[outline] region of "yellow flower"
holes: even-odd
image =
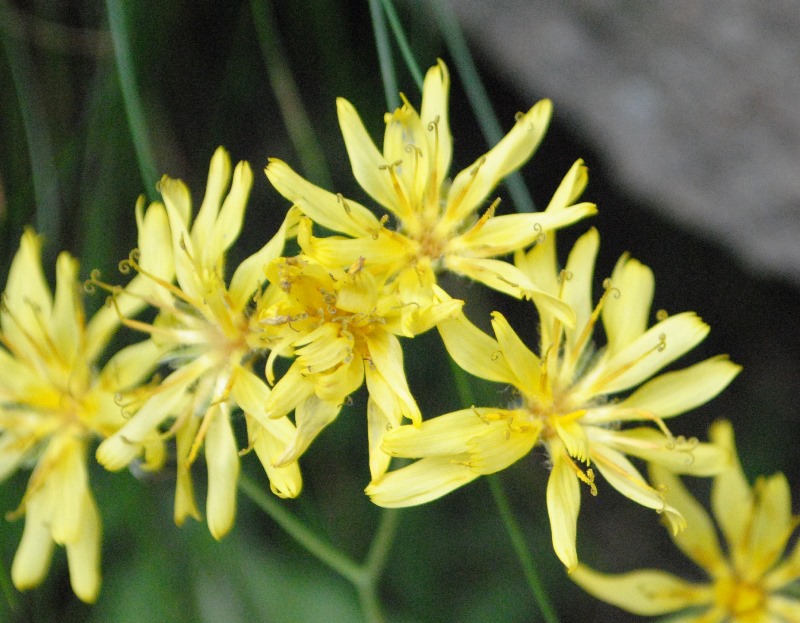
[[[266,411],[273,417],[283,417],[294,409],[297,436],[277,461],[277,465],[287,465],[297,460],[321,430],[336,418],[349,396],[365,382],[369,391],[368,416],[370,467],[374,478],[386,471],[390,458],[379,448],[387,429],[399,426],[404,416],[418,425],[421,419],[420,411],[408,387],[403,367],[403,353],[397,335],[412,337],[460,310],[461,301],[451,300],[422,309],[403,301],[397,281],[388,285],[365,269],[360,260],[346,270],[326,267],[309,255],[275,259],[266,270],[273,287],[261,301],[255,316],[264,328],[264,338],[272,348],[267,364],[267,380],[274,383],[273,364],[278,355],[297,357],[289,369],[274,386],[266,404]],[[306,244],[311,228],[311,220],[303,219],[298,237],[302,248]]]
[[[93,440],[112,434],[125,423],[119,397],[135,395],[134,388],[154,369],[160,356],[159,347],[148,341],[121,349],[98,371],[98,361],[120,323],[112,309],[103,308],[87,324],[78,279],[78,262],[67,253],[60,253],[56,265],[56,289],[54,297],[46,283],[41,264],[41,239],[29,229],[22,236],[20,247],[12,262],[0,312],[0,368],[0,482],[19,468],[36,464],[19,508],[8,517],[25,516],[25,529],[11,568],[12,581],[20,591],[38,585],[47,573],[54,543],[66,546],[72,589],[81,600],[93,603],[100,589],[100,559],[101,519],[89,486],[87,454]],[[141,244],[145,266],[157,266],[160,262],[157,236],[159,223],[166,220],[163,211],[149,210],[146,216],[139,209],[138,215],[144,236]],[[163,456],[163,443],[152,437],[144,441],[152,455]],[[134,280],[128,288],[144,292],[142,280]],[[132,314],[140,304],[131,298],[125,308]]]
[[[366,491],[381,506],[406,506],[430,501],[484,474],[502,470],[529,453],[539,442],[546,447],[551,467],[546,497],[555,552],[569,570],[576,566],[576,523],[580,505],[580,481],[596,493],[594,468],[618,491],[639,504],[658,510],[676,531],[684,522],[676,509],[664,501],[663,493],[649,485],[626,454],[658,463],[675,472],[709,476],[723,467],[726,455],[717,447],[671,435],[663,420],[703,404],[722,390],[740,370],[724,357],[715,357],[680,371],[667,373],[650,380],[627,398],[610,400],[612,396],[636,387],[699,343],[709,329],[693,312],[662,319],[647,330],[654,283],[650,269],[623,255],[597,305],[592,306],[591,287],[599,237],[594,229],[580,238],[571,252],[565,271],[556,271],[554,240],[550,237],[527,254],[518,253],[517,262],[523,271],[540,275],[543,288],[575,309],[576,324],[568,327],[546,306],[539,306],[541,344],[539,356],[529,350],[499,312],[493,313],[494,340],[461,317],[440,322],[438,326],[448,352],[463,369],[479,377],[513,386],[519,395],[518,403],[507,409],[473,407],[428,420],[418,428],[403,427],[388,434],[382,448],[390,455],[423,459],[374,481]],[[595,324],[601,315],[608,341],[606,347],[596,351],[590,343]],[[619,428],[620,423],[651,422],[657,427]]]
[[[337,102],[339,122],[355,178],[371,198],[395,217],[397,230],[386,228],[387,216],[379,219],[364,206],[319,188],[300,177],[286,163],[272,158],[265,172],[277,190],[321,226],[348,235],[314,239],[314,255],[329,265],[348,266],[363,256],[371,268],[385,271],[390,275],[408,272],[424,287],[435,281],[433,275],[443,270],[453,271],[516,297],[534,297],[549,304],[569,322],[569,310],[557,299],[540,290],[535,282],[508,262],[495,259],[526,247],[543,236],[544,232],[568,225],[597,211],[589,202],[572,205],[587,184],[586,169],[580,160],[574,164],[546,212],[495,216],[496,200],[478,219],[476,213],[497,184],[529,159],[543,137],[551,115],[552,103],[544,99],[520,116],[511,131],[493,148],[449,182],[447,177],[452,156],[452,139],[448,122],[449,73],[441,60],[426,74],[420,114],[403,97],[404,105],[385,116],[386,128],[382,153],[375,147],[354,107],[341,97]]]
[[[781,560],[799,520],[792,516],[789,484],[782,473],[758,479],[754,487],[749,486],[737,457],[732,428],[728,421],[719,421],[712,426],[710,435],[713,440],[730,451],[734,459],[729,468],[715,477],[711,497],[713,513],[727,546],[723,552],[712,519],[675,476],[657,466],[652,468],[652,478],[666,487],[668,500],[687,518],[688,530],[672,537],[678,548],[707,573],[708,583],[691,583],[659,570],[641,570],[618,575],[605,575],[580,564],[572,578],[592,595],[628,611],[642,615],[663,615],[692,608],[677,619],[684,623],[741,623],[800,622],[800,597],[784,592],[800,579],[800,541],[796,542],[790,554]]]
[[[296,228],[297,214],[292,209],[274,238],[235,269],[229,285],[224,282],[225,253],[239,235],[253,175],[247,162],[240,162],[231,175],[231,163],[227,152],[220,147],[212,157],[204,201],[192,225],[190,193],[184,182],[166,177],[158,183],[169,220],[170,262],[174,263],[177,286],[139,267],[134,252],[128,264],[152,282],[152,294],[145,299],[160,312],[152,324],[126,319],[125,324],[148,333],[166,352],[173,371],[152,389],[151,395],[120,431],[106,439],[97,450],[97,460],[109,470],[123,469],[142,452],[142,443],[170,418],[175,418],[169,432],[176,434],[178,451],[175,521],[180,525],[188,515],[198,518],[189,468],[203,445],[208,469],[207,522],[214,538],[223,537],[234,523],[240,454],[231,425],[231,412],[237,406],[244,411],[250,440],[269,477],[272,491],[281,497],[295,497],[301,490],[301,477],[297,464],[277,468],[272,463],[294,436],[294,427],[287,418],[268,418],[264,408],[270,392],[268,386],[251,371],[252,360],[265,349],[258,337],[259,327],[251,322],[249,307],[260,297],[265,265],[282,251],[285,238]]]

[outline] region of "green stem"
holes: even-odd
[[[304,174],[315,183],[327,188],[332,188],[332,181],[324,155],[314,134],[313,128],[281,45],[271,8],[271,2],[263,0],[251,0],[250,5],[252,17],[271,88],[277,100],[279,109],[290,139],[301,162]]]
[[[257,484],[245,475],[241,475],[239,481],[239,489],[266,513],[286,532],[299,544],[315,557],[352,583],[357,586],[362,582],[363,571],[359,565],[329,544],[323,541],[306,528],[304,524],[288,511],[271,495],[267,493]]]
[[[393,110],[400,106],[399,92],[388,32],[383,12],[380,5],[380,0],[369,0],[369,5],[379,62],[382,80],[387,103],[387,110]]]
[[[419,90],[422,91],[423,83],[423,75],[417,63],[404,32],[402,25],[396,12],[391,0],[380,0],[399,48],[409,70]]]
[[[246,495],[278,524],[283,530],[312,555],[350,582],[356,589],[361,607],[367,623],[385,623],[386,619],[382,611],[377,589],[398,524],[399,512],[387,509],[382,511],[381,518],[364,563],[359,564],[314,534],[298,519],[281,505],[274,497],[267,493],[246,475],[240,475],[239,488]]]
[[[528,584],[531,589],[540,611],[546,623],[558,623],[558,618],[554,608],[542,584],[534,562],[519,525],[514,516],[509,503],[497,474],[490,474],[487,478],[496,506],[503,520],[505,527],[524,572]]]
[[[149,197],[154,200],[156,196],[155,186],[158,179],[158,171],[143,106],[138,87],[132,59],[130,40],[123,7],[121,0],[106,0],[106,6],[115,59],[123,100],[141,176]]]
[[[495,145],[503,138],[504,134],[485,87],[479,75],[474,61],[460,26],[449,4],[438,0],[431,0],[429,4],[434,14],[446,44],[465,89],[466,94],[485,140],[490,146]],[[506,177],[505,182],[517,212],[536,212],[535,205],[520,173],[516,172]]]

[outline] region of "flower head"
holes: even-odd
[[[452,151],[452,139],[448,122],[449,73],[441,60],[426,73],[420,114],[404,97],[402,106],[385,116],[386,126],[382,153],[371,140],[354,106],[340,97],[337,104],[340,125],[355,178],[371,198],[395,217],[396,229],[386,228],[387,215],[379,219],[362,205],[319,188],[303,179],[282,161],[273,158],[265,172],[275,188],[321,226],[346,235],[314,239],[314,254],[329,265],[349,266],[362,256],[371,267],[393,274],[412,272],[422,288],[429,288],[435,274],[445,269],[474,279],[516,297],[534,297],[547,304],[569,321],[569,310],[561,302],[541,290],[534,281],[507,262],[495,259],[526,247],[550,230],[570,224],[595,212],[594,205],[587,203],[573,204],[587,183],[586,169],[580,161],[573,166],[547,210],[541,213],[494,216],[498,201],[483,209],[484,202],[499,182],[529,159],[544,135],[553,109],[549,100],[541,101],[524,114],[520,114],[513,129],[493,148],[448,182]]]
[[[53,296],[46,282],[41,265],[41,240],[32,230],[26,230],[12,263],[0,311],[0,364],[4,370],[0,378],[0,482],[22,466],[35,465],[19,508],[8,517],[26,516],[23,536],[12,565],[11,576],[16,587],[22,590],[38,585],[47,573],[54,543],[66,546],[72,589],[82,601],[94,602],[100,587],[100,559],[101,519],[90,489],[87,455],[92,442],[116,432],[126,422],[120,402],[136,397],[135,387],[151,373],[160,355],[159,347],[148,341],[121,349],[99,370],[98,361],[119,324],[116,314],[107,307],[86,322],[76,260],[67,253],[60,253],[56,265],[56,290]],[[158,209],[138,214],[142,230],[143,263],[148,266],[160,264],[158,230],[165,217]],[[163,444],[152,435],[142,442],[152,457],[163,457]],[[128,286],[133,292],[145,289],[142,280],[135,280]],[[139,303],[131,298],[125,309],[132,313]]]
[[[608,399],[635,387],[698,344],[709,329],[693,312],[660,319],[652,328],[647,328],[653,290],[653,278],[650,269],[623,255],[596,306],[591,303],[593,268],[600,238],[594,229],[577,241],[564,271],[557,272],[552,237],[516,259],[521,270],[540,275],[543,288],[575,309],[576,325],[565,325],[549,306],[539,305],[541,345],[538,355],[529,350],[500,313],[493,313],[494,340],[462,317],[443,321],[437,325],[450,355],[463,368],[476,376],[515,387],[519,400],[510,408],[473,407],[428,420],[418,428],[403,427],[388,434],[382,448],[391,455],[423,459],[372,482],[366,491],[379,506],[404,506],[430,501],[480,476],[499,471],[528,454],[538,443],[545,446],[552,467],[546,494],[555,552],[570,570],[577,564],[575,540],[582,482],[596,495],[595,469],[619,492],[638,503],[661,512],[676,531],[684,524],[679,512],[665,501],[663,493],[650,485],[625,455],[654,461],[675,472],[710,475],[722,468],[726,454],[717,447],[671,435],[663,420],[696,407],[719,393],[740,370],[725,357],[716,357],[677,372],[666,373],[650,380],[625,399]],[[591,340],[595,325],[601,318],[609,341],[603,349],[595,349]],[[645,422],[656,426],[619,427],[630,422]]]
[[[153,388],[150,396],[120,431],[106,439],[97,450],[98,461],[110,470],[122,469],[142,452],[142,442],[172,419],[169,432],[176,435],[178,448],[178,477],[176,491],[175,520],[179,525],[188,516],[198,517],[189,467],[204,446],[209,478],[207,508],[209,530],[218,539],[233,525],[240,456],[231,423],[231,412],[237,406],[244,411],[251,444],[264,465],[274,493],[289,498],[300,493],[301,481],[298,465],[276,468],[272,462],[294,435],[294,427],[287,418],[269,419],[264,410],[270,388],[251,371],[252,360],[265,350],[249,312],[261,294],[265,265],[282,251],[285,239],[296,228],[297,214],[291,210],[278,233],[261,249],[241,263],[227,285],[225,279],[225,253],[240,233],[245,207],[252,183],[252,172],[247,162],[240,162],[232,173],[228,153],[220,147],[212,157],[204,201],[192,224],[190,191],[182,181],[165,177],[158,183],[169,220],[169,260],[174,266],[177,285],[142,268],[133,253],[128,265],[151,281],[151,291],[145,300],[159,311],[153,324],[127,319],[125,324],[150,334],[161,347],[174,370]]]
[[[675,476],[657,465],[652,467],[652,478],[667,488],[667,500],[687,518],[688,529],[672,537],[676,545],[708,575],[708,583],[692,583],[660,570],[641,570],[618,575],[605,575],[580,564],[572,577],[577,583],[594,596],[631,612],[642,615],[670,614],[692,608],[681,617],[681,621],[703,623],[749,623],[800,620],[800,599],[784,591],[800,580],[800,540],[785,559],[781,559],[798,524],[798,518],[792,516],[789,485],[783,473],[758,479],[753,487],[749,487],[737,456],[731,424],[725,420],[712,425],[710,436],[713,440],[730,451],[734,459],[729,467],[714,478],[711,501],[713,514],[728,547],[721,547],[712,519]]]
[[[364,268],[363,258],[345,270],[325,266],[309,255],[275,259],[266,271],[273,288],[260,301],[254,317],[264,328],[264,339],[272,348],[267,364],[267,379],[274,383],[273,364],[277,356],[292,356],[296,359],[273,388],[266,405],[270,417],[281,417],[294,410],[298,434],[276,464],[285,465],[297,460],[321,430],[337,416],[350,395],[366,381],[369,392],[368,415],[371,472],[374,478],[386,471],[390,458],[380,448],[386,430],[400,425],[403,417],[420,424],[421,414],[405,379],[402,348],[397,336],[414,336],[461,309],[461,301],[452,300],[422,308],[403,298],[399,280],[386,285],[385,276],[376,276]],[[297,238],[305,248],[312,222],[304,218]]]

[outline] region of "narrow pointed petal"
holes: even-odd
[[[800,599],[792,597],[780,595],[770,595],[767,599],[767,610],[771,618],[769,619],[770,623],[800,623]]]
[[[464,315],[460,313],[457,317],[441,321],[437,327],[449,354],[460,367],[471,374],[491,381],[513,385],[516,378],[503,354],[498,342],[484,333],[470,322]]]
[[[217,147],[210,161],[206,188],[204,198],[192,228],[193,241],[197,244],[201,244],[210,240],[214,226],[218,216],[221,205],[231,177],[231,161],[228,152],[222,147]]]
[[[518,420],[513,419],[506,422],[506,427],[491,426],[485,427],[482,433],[470,439],[468,443],[469,456],[468,465],[474,471],[481,474],[490,474],[503,470],[529,454],[537,442],[542,426],[540,422],[520,424]]]
[[[269,421],[269,427],[263,426],[253,418],[247,417],[248,432],[250,440],[263,467],[269,479],[271,491],[280,498],[296,498],[302,490],[302,478],[298,462],[292,462],[280,468],[275,465],[279,457],[285,452],[288,445],[286,439],[293,439],[297,430],[287,417]]]
[[[575,330],[567,332],[568,346],[571,349],[575,347],[577,339],[582,338],[582,333],[590,322],[594,306],[592,298],[592,291],[596,257],[599,249],[599,232],[594,227],[578,239],[570,252],[565,268],[562,299],[575,311]],[[574,358],[580,357],[580,352]]]
[[[321,431],[336,418],[341,409],[341,403],[336,403],[320,400],[316,395],[311,395],[296,407],[296,437],[274,464],[279,467],[284,467],[297,460]]]
[[[369,463],[371,480],[375,481],[388,470],[392,457],[383,450],[383,442],[387,434],[394,429],[396,425],[376,401],[370,396],[367,406],[368,439],[369,453]]]
[[[728,468],[730,461],[730,455],[727,449],[715,444],[701,443],[695,438],[691,439],[669,437],[660,431],[649,427],[644,427],[620,430],[596,427],[589,428],[592,443],[602,443],[622,452],[662,466],[675,474],[687,474],[697,476],[713,476]]]
[[[796,524],[792,517],[792,513],[789,482],[781,472],[768,478],[760,478],[753,489],[755,499],[754,510],[751,520],[748,543],[747,568],[743,570],[744,576],[749,579],[758,580],[781,557]]]
[[[176,433],[176,484],[173,517],[176,526],[182,526],[189,516],[199,521],[201,517],[196,501],[191,471],[191,465],[188,459],[194,440],[202,419],[197,417],[190,417],[185,425],[181,426]]]
[[[210,235],[207,239],[197,236],[198,245],[205,245],[200,249],[203,266],[210,267],[215,265],[238,237],[241,231],[244,215],[253,181],[253,175],[252,170],[247,162],[243,161],[238,163],[234,171],[230,190],[225,199]]]
[[[638,389],[629,397],[620,403],[618,407],[620,411],[627,409],[647,413],[663,418],[671,417],[691,410],[709,401],[721,392],[741,372],[741,366],[730,362],[727,356],[717,356],[679,371],[666,373],[653,379]]]
[[[547,312],[558,318],[566,325],[573,326],[575,321],[574,313],[567,303],[541,289],[512,264],[499,260],[462,257],[449,254],[445,259],[446,268],[483,284],[491,288],[517,298],[531,298],[538,308],[547,310]]]
[[[68,362],[72,360],[77,351],[83,330],[84,316],[79,287],[77,280],[78,272],[78,261],[63,251],[58,257],[56,265],[56,288],[51,321],[51,336],[62,358]]]
[[[358,113],[352,104],[343,98],[337,98],[337,112],[340,127],[354,176],[359,184],[373,200],[393,213],[399,214],[398,196],[393,190],[392,182],[384,156],[378,149],[369,135]]]
[[[421,414],[418,406],[408,387],[403,364],[403,352],[398,338],[386,332],[375,332],[367,338],[369,354],[376,370],[381,378],[377,377],[369,366],[366,371],[367,384],[371,394],[376,390],[374,386],[382,381],[386,383],[396,397],[395,401],[402,415],[417,424],[421,421]]]
[[[512,372],[516,378],[516,382],[512,384],[523,392],[528,388],[538,386],[540,373],[540,359],[528,349],[500,312],[492,312],[492,326],[500,348]]]
[[[82,504],[81,536],[76,542],[67,544],[66,548],[71,586],[75,594],[86,603],[94,603],[98,596],[101,583],[100,563],[101,529],[101,520],[95,503],[87,489]]]
[[[617,263],[611,277],[611,286],[613,290],[603,306],[603,322],[606,330],[609,354],[614,355],[628,346],[643,334],[647,327],[654,289],[654,277],[650,268],[624,254]]]
[[[386,473],[377,481],[370,483],[365,490],[373,502],[379,506],[390,508],[413,506],[425,503],[437,499],[477,478],[479,475],[471,470],[456,457],[432,457],[423,459],[400,469]],[[466,461],[466,454],[461,458]]]
[[[383,440],[383,449],[392,456],[413,458],[431,456],[451,456],[465,453],[468,449],[468,444],[473,437],[484,434],[488,428],[495,427],[503,431],[507,431],[507,425],[503,418],[510,417],[513,413],[509,411],[484,408],[471,408],[453,412],[426,420],[419,427],[404,425],[389,432]]]
[[[285,163],[277,159],[271,159],[265,171],[268,178],[279,193],[299,207],[310,218],[323,227],[355,237],[370,236],[381,229],[381,225],[377,218],[366,208],[357,203],[324,190],[308,182],[296,173]]]
[[[430,130],[428,136],[429,183],[437,193],[448,173],[452,155],[452,137],[449,125],[449,101],[450,79],[448,70],[444,62],[438,60],[436,65],[428,70],[424,79],[422,100],[420,117],[423,125]]]
[[[164,349],[151,340],[146,340],[122,349],[115,353],[104,367],[99,376],[98,383],[103,389],[112,392],[120,391],[134,386],[148,378],[159,363]]]
[[[699,503],[690,494],[679,479],[668,470],[659,466],[651,466],[650,471],[651,479],[656,486],[665,486],[667,493],[667,500],[685,517],[687,524],[687,529],[672,536],[673,540],[680,549],[712,577],[719,577],[727,570],[728,566],[722,551],[712,519]]]
[[[570,573],[576,569],[578,562],[576,546],[577,530],[577,520],[580,508],[580,484],[575,474],[562,454],[557,451],[553,456],[553,466],[548,481],[546,499],[554,551]]]
[[[228,406],[224,403],[209,410],[205,417],[211,418],[205,438],[205,453],[208,475],[208,487],[206,507],[208,528],[213,537],[218,540],[229,532],[235,519],[237,489],[240,466],[238,449],[231,425]]]
[[[643,506],[656,510],[661,515],[674,535],[685,526],[685,521],[678,511],[664,500],[664,496],[650,486],[629,460],[621,453],[609,447],[603,447],[593,446],[591,456],[593,463],[611,486],[624,496]]]
[[[47,522],[47,518],[44,514],[44,501],[41,496],[35,494],[29,498],[26,508],[25,524],[22,536],[14,557],[11,569],[11,577],[15,587],[19,590],[26,590],[39,585],[46,575],[49,567],[54,545]]]
[[[282,417],[288,414],[296,408],[298,404],[307,399],[314,391],[314,386],[312,381],[304,376],[299,366],[293,364],[283,377],[279,380],[270,393],[266,408],[269,417],[274,418]]]
[[[521,116],[508,134],[493,148],[472,165],[458,174],[453,181],[447,200],[448,207],[445,217],[448,221],[455,223],[461,222],[475,210],[502,179],[525,163],[531,156],[539,144],[547,128],[552,112],[552,103],[548,100],[542,100],[533,106],[526,114]]]
[[[582,159],[578,159],[571,167],[560,183],[557,189],[547,207],[545,212],[556,212],[565,208],[573,204],[582,194],[588,182],[588,170]]]
[[[236,269],[231,279],[229,293],[231,299],[236,307],[236,311],[242,311],[254,293],[266,279],[265,272],[265,267],[282,253],[287,239],[295,235],[300,213],[295,209],[290,209],[287,214],[278,231],[267,244],[258,251],[244,260]]]
[[[526,214],[508,214],[490,218],[480,226],[476,226],[450,241],[447,248],[450,253],[460,253],[474,257],[494,257],[504,255],[529,246],[550,232],[574,223],[597,212],[596,207],[589,203],[582,203],[554,213],[541,212]]]
[[[642,570],[616,575],[602,574],[580,564],[571,575],[571,579],[594,597],[632,613],[643,616],[653,616],[667,614],[696,605],[710,605],[714,600],[713,587],[688,583],[668,573],[656,570]]]
[[[731,424],[726,421],[719,421],[714,423],[710,429],[710,439],[730,452],[731,464],[730,468],[722,472],[714,478],[711,495],[713,513],[724,535],[730,551],[735,562],[740,558],[752,514],[753,497],[738,458]],[[728,511],[732,508],[738,509],[735,514]]]
[[[589,391],[596,394],[609,394],[619,392],[634,386],[649,378],[659,370],[687,352],[703,340],[709,332],[709,328],[694,312],[685,312],[668,318],[655,325],[639,337],[605,361],[600,378],[595,380]]]

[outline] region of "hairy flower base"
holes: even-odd
[[[539,443],[545,446],[552,465],[547,495],[554,550],[570,571],[577,565],[576,523],[580,505],[580,483],[587,485],[596,495],[595,470],[614,488],[635,502],[658,511],[677,533],[685,523],[680,513],[665,500],[664,492],[650,485],[627,456],[655,462],[674,472],[710,476],[723,468],[728,457],[721,448],[672,435],[663,420],[691,409],[716,396],[736,375],[740,368],[719,356],[686,369],[655,377],[626,398],[610,403],[607,397],[636,387],[699,343],[708,334],[708,327],[693,313],[676,314],[647,329],[654,284],[650,270],[623,255],[596,306],[591,305],[592,270],[600,239],[594,229],[577,241],[563,273],[556,270],[554,240],[547,239],[516,261],[523,271],[540,275],[545,291],[574,308],[577,322],[569,327],[549,305],[539,305],[541,344],[539,356],[528,349],[500,313],[493,313],[494,340],[461,316],[437,324],[448,352],[461,367],[479,377],[513,386],[518,394],[518,403],[507,409],[471,408],[437,417],[416,428],[405,426],[390,432],[382,445],[386,454],[421,460],[375,480],[365,490],[381,506],[407,506],[433,500],[479,476],[503,470],[527,454]],[[609,344],[597,352],[590,343],[595,323],[602,319]],[[636,422],[655,423],[654,427],[619,428],[620,424]]]
[[[666,487],[668,500],[687,518],[688,529],[673,537],[674,543],[708,575],[709,583],[690,583],[668,573],[649,569],[614,575],[602,574],[580,564],[571,578],[594,596],[635,614],[652,616],[675,613],[691,608],[681,615],[679,621],[702,623],[757,623],[771,621],[800,622],[800,599],[784,591],[800,579],[800,542],[796,543],[784,561],[780,561],[799,522],[792,514],[789,486],[783,474],[759,479],[752,488],[748,485],[737,457],[732,428],[728,422],[722,421],[712,426],[710,437],[734,456],[730,467],[716,476],[712,490],[712,510],[727,544],[724,554],[711,518],[677,478],[659,466],[652,466],[652,479]]]

